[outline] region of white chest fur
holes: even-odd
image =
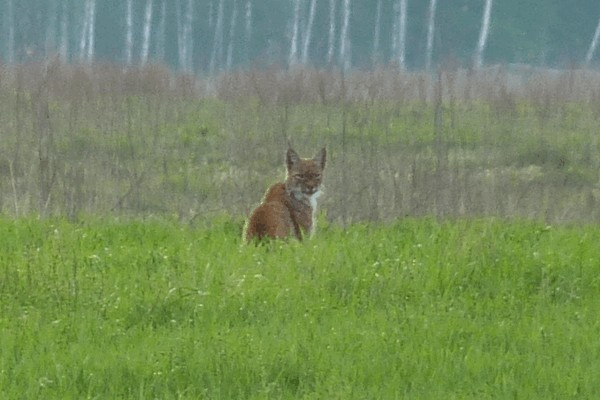
[[[317,200],[318,198],[322,193],[320,189],[317,190],[317,191],[310,196],[309,195],[309,200],[312,210],[312,226],[310,234],[314,234],[316,226],[316,220]]]

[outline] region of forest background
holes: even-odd
[[[600,16],[600,4],[593,0],[564,1],[556,0],[507,0],[503,1],[465,0],[442,1],[428,0],[182,0],[175,1],[157,0],[0,0],[0,57],[8,64],[58,55],[65,61],[114,61],[128,64],[165,63],[175,68],[200,74],[208,74],[236,68],[296,64],[367,68],[375,65],[390,64],[410,69],[428,68],[448,59],[466,67],[478,63],[476,51],[485,49],[485,64],[507,64],[522,63],[548,67],[568,67],[593,61],[597,38],[597,23]]]

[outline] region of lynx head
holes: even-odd
[[[326,149],[324,148],[312,159],[302,159],[293,149],[289,148],[287,152],[286,159],[287,170],[286,187],[288,191],[293,197],[310,205],[314,208],[316,199],[320,193],[320,188],[322,181],[322,174],[325,167],[326,159]]]

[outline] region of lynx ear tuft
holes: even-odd
[[[288,170],[292,169],[293,167],[299,163],[300,159],[299,155],[290,147],[287,151],[286,158],[286,163]]]
[[[323,169],[325,168],[326,160],[326,149],[324,146],[319,153],[315,156],[313,160]]]

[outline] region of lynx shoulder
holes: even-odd
[[[321,193],[321,184],[326,161],[326,149],[324,148],[312,159],[302,159],[293,149],[289,148],[286,154],[286,162],[287,172],[285,181],[275,184],[268,189],[261,203],[250,215],[244,233],[245,240],[250,241],[256,238],[286,238],[292,236],[301,241],[305,235],[313,234],[315,224],[314,220],[317,204],[317,199]]]

